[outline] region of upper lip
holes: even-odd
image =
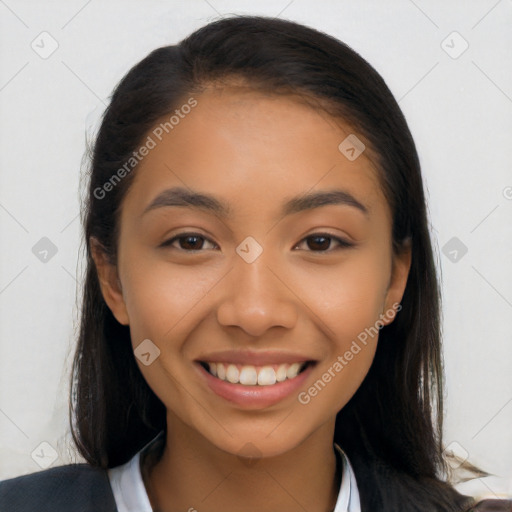
[[[201,357],[196,360],[200,362],[211,362],[232,363],[236,364],[260,366],[275,364],[290,364],[298,362],[315,361],[312,357],[302,355],[297,353],[280,351],[264,350],[253,351],[253,350],[227,350],[223,351],[217,351]]]

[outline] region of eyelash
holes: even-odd
[[[355,246],[355,244],[337,236],[327,233],[318,232],[307,236],[298,243],[295,247],[296,247],[301,243],[311,238],[327,238],[335,241],[339,244],[338,248],[316,251],[309,251],[307,252],[322,253],[327,253],[332,252],[335,250],[347,249]],[[194,253],[201,252],[203,249],[190,250],[170,246],[176,241],[190,237],[194,237],[209,241],[215,245],[213,242],[206,237],[198,233],[182,233],[162,243],[159,247],[169,248],[184,252]]]

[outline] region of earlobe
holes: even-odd
[[[387,312],[393,312],[393,315],[387,315],[387,318],[391,317],[386,323],[386,325],[392,322],[397,312],[397,308],[401,301],[407,284],[412,258],[412,251],[410,239],[408,239],[402,246],[400,253],[394,253],[393,256],[392,269],[390,281],[386,294],[384,315]]]
[[[118,322],[123,325],[129,325],[129,319],[123,294],[121,283],[119,279],[117,266],[108,261],[105,251],[97,239],[91,236],[90,243],[91,253],[94,261],[101,290],[102,295],[107,305]]]

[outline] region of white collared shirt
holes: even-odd
[[[108,470],[109,477],[115,500],[118,512],[152,512],[151,506],[141,474],[139,461],[141,452],[149,445],[146,445],[125,464]],[[358,488],[353,470],[347,457],[343,450],[335,443],[334,446],[341,458],[342,462],[342,479],[334,512],[361,512]]]

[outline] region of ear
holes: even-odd
[[[392,261],[392,270],[389,284],[386,293],[383,315],[381,317],[385,325],[390,324],[394,319],[397,312],[397,308],[403,297],[406,286],[411,264],[412,250],[410,237],[403,244],[399,253],[393,252]],[[385,316],[386,312],[394,312]]]
[[[90,246],[92,255],[95,265],[102,294],[105,301],[114,316],[121,325],[129,325],[129,319],[118,274],[117,266],[111,263],[108,258],[104,249],[98,240],[94,237],[90,237]]]

